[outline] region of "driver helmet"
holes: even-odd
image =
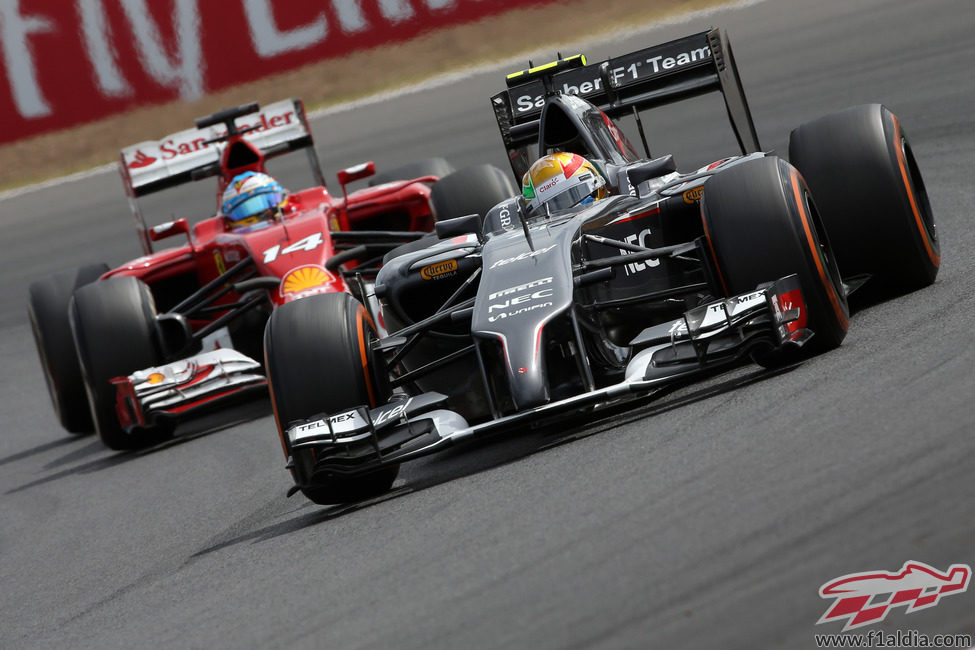
[[[523,176],[522,196],[527,203],[529,215],[534,216],[543,212],[542,207],[546,206],[551,210],[560,210],[602,199],[608,196],[605,180],[593,164],[580,155],[567,152],[557,152],[538,159]]]
[[[264,173],[248,171],[235,176],[228,185],[222,196],[221,210],[230,229],[238,232],[259,229],[267,226],[271,220],[275,218],[285,200],[286,191],[275,179]]]

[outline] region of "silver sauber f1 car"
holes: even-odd
[[[362,301],[375,300],[371,287],[384,254],[431,231],[434,221],[488,208],[511,193],[512,184],[501,171],[486,164],[455,172],[443,158],[424,159],[377,175],[372,161],[338,172],[342,195],[338,198],[327,191],[302,103],[291,98],[261,108],[255,103],[228,109],[196,120],[195,128],[131,146],[121,151],[119,166],[145,255],[113,269],[98,263],[48,276],[30,284],[28,311],[44,374],[60,422],[70,433],[96,432],[110,449],[138,448],[169,436],[179,420],[266,393],[262,340],[266,319],[276,307],[331,292]],[[198,186],[187,183],[216,178],[217,211],[204,207],[206,217],[192,224],[184,217],[149,227],[144,203],[163,198],[162,189],[189,192]],[[312,186],[289,192],[268,174],[267,163],[283,154],[305,151]],[[477,178],[481,192],[458,202],[456,187]],[[177,246],[154,251],[154,242],[177,237],[183,241]],[[348,193],[346,185],[370,176],[370,186]]]
[[[804,124],[790,134],[789,161],[761,150],[727,37],[715,29],[590,65],[579,56],[509,75],[506,89],[491,100],[516,179],[524,178],[522,195],[510,197],[483,214],[466,215],[436,224],[437,238],[391,250],[374,284],[381,309],[343,294],[322,295],[282,306],[271,315],[264,335],[272,399],[284,453],[297,490],[316,503],[342,503],[389,490],[401,463],[477,436],[570,418],[656,393],[751,360],[770,368],[841,345],[849,324],[848,295],[857,289],[882,299],[932,284],[940,264],[938,239],[921,175],[899,120],[884,105],[861,105]],[[720,91],[742,152],[689,172],[679,172],[671,155],[651,157],[639,118],[641,110],[712,91]],[[559,202],[537,199],[564,181],[562,176],[585,179],[596,192],[561,193]],[[645,154],[639,154],[614,119],[635,115]],[[538,165],[561,160],[549,180],[535,181]]]

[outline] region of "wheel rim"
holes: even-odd
[[[849,320],[849,312],[846,300],[846,295],[839,269],[831,250],[825,226],[811,197],[808,188],[796,169],[791,170],[791,182],[795,200],[805,227],[812,231],[806,233],[810,251],[814,258],[814,265],[825,284],[824,288],[839,325],[844,332],[848,330]]]
[[[841,274],[831,248],[825,226],[807,188],[803,185],[802,200],[817,237],[819,244],[816,251],[829,279],[833,286],[839,288],[843,287]]]
[[[906,165],[908,186],[916,201],[917,213],[925,235],[931,243],[936,245],[938,241],[936,226],[925,185],[912,150],[906,138],[902,135],[900,139],[901,154]]]
[[[895,136],[897,140],[895,145],[897,157],[897,164],[900,170],[909,205],[914,216],[918,232],[921,237],[924,249],[931,264],[936,268],[940,266],[940,252],[933,215],[925,186],[918,166],[906,136],[901,128],[896,116],[891,115]]]

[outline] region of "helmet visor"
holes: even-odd
[[[586,183],[579,183],[552,197],[547,197],[544,203],[553,211],[568,209],[577,205],[593,195],[597,188],[592,187]]]
[[[273,212],[281,202],[283,198],[282,194],[278,192],[267,192],[250,197],[241,202],[233,208],[227,216],[231,222],[240,222],[250,217],[259,216],[263,213],[269,211],[267,216],[271,216]]]

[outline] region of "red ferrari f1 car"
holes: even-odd
[[[485,165],[466,169],[463,178],[451,178],[453,169],[442,157],[423,160],[377,175],[372,161],[338,172],[341,198],[328,192],[302,102],[291,98],[261,108],[255,103],[227,109],[197,120],[194,128],[121,150],[119,166],[145,255],[111,270],[103,263],[64,271],[31,283],[28,312],[47,385],[61,424],[71,433],[96,432],[112,450],[140,447],[171,435],[178,420],[267,390],[261,347],[265,323],[275,307],[321,293],[346,293],[363,302],[375,301],[371,285],[385,253],[430,231],[435,221],[485,209],[512,191],[500,170]],[[183,217],[150,227],[145,217],[144,196],[212,176],[216,178],[217,214],[193,224]],[[266,173],[266,161],[283,154],[305,151],[314,186],[288,193]],[[456,187],[472,174],[493,190],[469,196]],[[184,238],[177,247],[154,251],[154,242],[175,237]],[[371,176],[370,186],[347,194],[347,184]],[[261,210],[250,215],[236,212],[255,206]]]

